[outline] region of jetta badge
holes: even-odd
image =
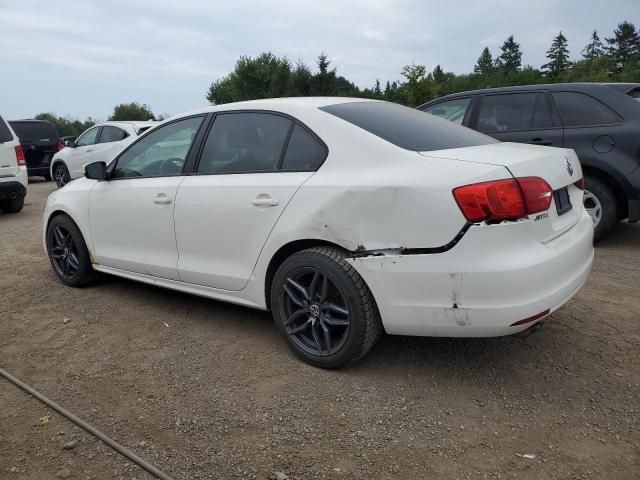
[[[574,172],[574,169],[572,164],[568,158],[566,156],[565,159],[567,170],[570,176],[572,176]]]

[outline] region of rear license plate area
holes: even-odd
[[[557,213],[559,216],[564,214],[571,210],[573,207],[571,203],[567,187],[565,187],[560,189],[553,192],[554,200],[556,207]]]

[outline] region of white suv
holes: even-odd
[[[96,161],[102,161],[109,163],[114,157],[143,132],[155,126],[158,122],[150,121],[123,121],[119,122],[111,121],[93,126],[84,132],[73,142],[67,142],[64,148],[54,155],[51,164],[51,176],[60,188],[70,181],[83,176],[83,165]]]
[[[0,210],[6,213],[17,213],[21,211],[24,205],[24,199],[27,191],[28,177],[26,163],[23,151],[18,138],[8,124],[0,116]]]

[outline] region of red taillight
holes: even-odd
[[[525,177],[516,179],[522,189],[526,205],[527,205],[527,214],[532,214],[544,211],[550,207],[552,198],[552,190],[546,181],[538,177]]]
[[[536,177],[525,177],[521,178],[497,180],[459,187],[453,190],[454,197],[467,221],[476,222],[485,220],[492,221],[514,220],[548,209],[551,203],[552,195],[551,187],[543,179]]]
[[[584,190],[585,186],[584,178],[580,178],[579,180],[574,183],[574,185],[578,188],[582,190]]]
[[[27,165],[26,164],[24,153],[22,149],[21,145],[19,145],[15,147],[15,151],[17,163],[19,167],[23,167]]]
[[[57,150],[59,151],[65,148],[64,142],[62,140],[58,140],[57,146]]]

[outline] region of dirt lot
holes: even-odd
[[[16,216],[0,215],[0,366],[78,415],[177,479],[266,478],[281,471],[292,479],[461,478],[503,478],[548,479],[585,478],[640,479],[640,225],[621,224],[597,249],[594,270],[585,288],[537,333],[527,338],[470,339],[384,338],[371,355],[350,368],[328,373],[296,361],[277,335],[268,314],[109,277],[96,286],[79,290],[65,288],[55,278],[41,248],[41,211],[52,184],[33,181],[24,211]],[[0,479],[135,479],[151,477],[8,382],[0,378]],[[74,438],[80,442],[71,450],[61,448]]]

